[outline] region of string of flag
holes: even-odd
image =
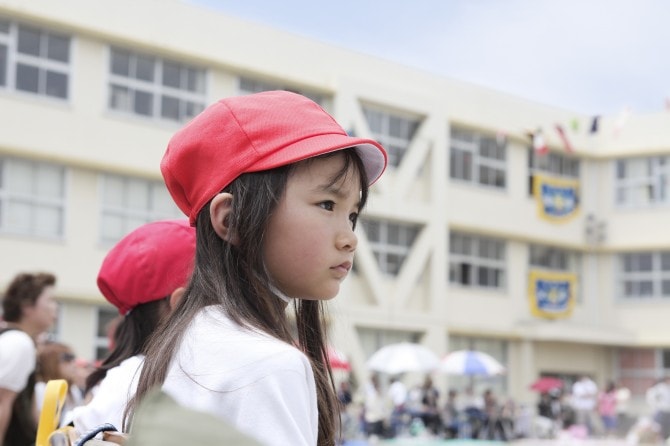
[[[567,127],[560,123],[554,123],[554,129],[566,153],[574,153],[574,147],[570,139],[570,133],[574,134],[578,134],[580,129],[580,119],[573,118]],[[526,134],[535,152],[539,155],[547,154],[549,150],[545,140],[545,134],[542,127],[539,127],[531,131],[526,130]],[[613,131],[613,136],[616,137],[620,134],[631,114],[631,108],[625,107],[618,116],[614,124]],[[588,135],[594,135],[599,132],[601,116],[597,115],[590,117],[588,128]]]

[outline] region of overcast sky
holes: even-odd
[[[544,103],[591,115],[616,115],[628,106],[633,113],[665,112],[665,99],[670,97],[670,0],[334,0],[326,1],[304,0],[183,0],[250,21],[266,24],[296,34],[397,62],[433,73],[482,85]]]

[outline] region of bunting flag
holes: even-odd
[[[573,132],[578,132],[579,130],[580,125],[579,124],[579,119],[577,118],[573,118],[570,122],[570,126]]]
[[[567,272],[559,272],[536,269],[532,269],[529,273],[528,295],[531,313],[536,317],[549,319],[568,318],[572,313],[576,298],[576,285],[577,281],[576,274]]]
[[[574,152],[573,147],[568,139],[564,129],[563,128],[560,124],[556,124],[555,127],[557,131],[565,149],[565,150],[570,153]]]
[[[615,136],[619,136],[618,135],[621,131],[625,125],[631,113],[631,109],[629,107],[625,107],[620,113],[615,123],[614,130],[613,132]]]
[[[532,146],[536,153],[543,155],[548,152],[548,147],[545,142],[542,130],[540,127],[536,131],[531,134],[532,142]]]
[[[592,123],[590,129],[590,134],[594,134],[598,132],[600,116],[594,116],[592,120]]]
[[[575,179],[556,178],[548,175],[535,174],[533,177],[533,190],[539,217],[547,221],[555,223],[562,223],[568,221],[578,214],[578,203],[579,181]]]

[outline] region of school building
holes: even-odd
[[[97,271],[107,250],[126,233],[144,222],[182,216],[167,193],[158,168],[169,138],[186,121],[218,98],[272,89],[288,89],[310,96],[330,112],[351,133],[376,139],[389,150],[388,171],[373,188],[359,236],[355,269],[330,307],[332,344],[350,358],[357,381],[366,380],[365,360],[382,345],[407,340],[422,343],[441,356],[454,349],[473,348],[490,353],[507,367],[506,375],[481,381],[523,402],[536,400],[528,385],[542,374],[572,379],[586,372],[602,387],[608,379],[620,380],[639,399],[656,378],[670,372],[670,112],[631,116],[624,122],[617,116],[587,116],[436,75],[244,21],[177,0],[59,0],[0,0],[0,291],[17,272],[45,270],[57,274],[61,317],[53,335],[89,359],[105,354],[106,326],[116,314],[96,289]],[[541,129],[548,151],[533,146],[528,134]],[[461,377],[444,377],[451,386],[463,382]]]

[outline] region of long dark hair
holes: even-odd
[[[270,287],[270,281],[264,266],[263,249],[268,221],[285,191],[289,177],[297,164],[292,164],[267,171],[243,174],[224,190],[234,196],[229,225],[238,241],[234,246],[220,238],[211,225],[209,203],[199,212],[196,223],[196,257],[193,275],[184,296],[169,317],[165,319],[150,341],[136,394],[126,410],[125,417],[131,415],[144,396],[154,387],[162,385],[166,377],[170,361],[173,357],[188,326],[199,310],[208,305],[219,305],[231,319],[242,326],[255,328],[287,343],[298,346],[310,360],[315,378],[319,416],[318,445],[334,445],[339,414],[335,388],[326,353],[326,333],[323,303],[317,300],[293,299],[298,339],[293,339],[283,302]],[[363,164],[356,151],[352,148],[320,156],[326,157],[344,154],[344,165],[331,180],[333,184],[344,180],[353,172],[359,176],[361,191],[360,210],[364,207],[368,195],[367,180]],[[301,163],[312,162],[313,158]]]
[[[120,323],[114,328],[113,340],[114,347],[99,367],[87,377],[85,392],[86,394],[103,379],[109,370],[115,367],[128,358],[144,353],[150,336],[159,324],[160,320],[169,310],[169,297],[137,305],[131,312],[124,316]]]

